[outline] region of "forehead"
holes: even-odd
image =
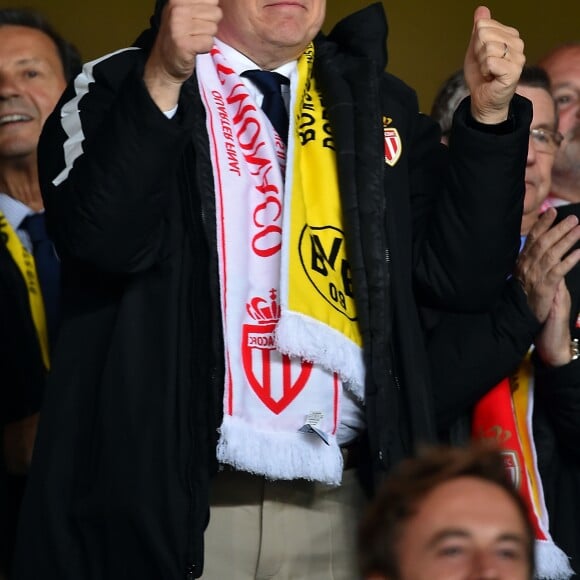
[[[523,516],[514,500],[506,491],[496,484],[477,478],[465,476],[457,478],[441,484],[429,493],[420,504],[414,519],[418,529],[422,529],[421,534],[429,535],[449,526],[461,526],[475,535],[489,529],[519,535],[526,538],[526,528]]]
[[[519,85],[517,89],[517,93],[531,101],[533,106],[533,116],[532,125],[536,126],[541,125],[555,126],[556,122],[555,105],[552,96],[545,89],[537,87],[532,87]]]
[[[568,82],[580,85],[580,46],[574,46],[570,47],[564,47],[556,51],[541,63],[542,67],[547,71],[549,75],[554,89],[561,83]]]
[[[8,25],[0,25],[0,65],[17,64],[27,60],[35,60],[45,62],[62,69],[62,64],[58,50],[52,39],[42,31],[24,26]]]

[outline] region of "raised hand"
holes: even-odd
[[[517,263],[515,272],[515,276],[520,282],[527,296],[528,305],[540,323],[545,323],[553,307],[556,294],[564,277],[580,260],[580,250],[575,250],[566,256],[566,254],[580,238],[580,229],[577,216],[569,216],[556,225],[552,227],[557,213],[553,207],[545,212],[531,229]]]
[[[159,29],[156,40],[145,67],[144,81],[153,99],[162,111],[170,110],[177,104],[182,84],[194,73],[196,55],[211,51],[222,15],[218,0],[169,0],[163,10]]]
[[[487,7],[481,6],[475,10],[472,34],[464,62],[464,75],[471,94],[471,112],[474,118],[481,123],[492,124],[499,123],[507,119],[510,101],[516,89],[525,60],[524,52],[524,44],[515,28],[506,26],[491,18],[491,13]]]

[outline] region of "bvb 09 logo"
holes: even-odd
[[[321,227],[313,227],[306,225],[302,231],[299,242],[299,249],[301,262],[307,276],[319,294],[336,310],[351,320],[356,320],[356,314],[350,266],[346,256],[346,245],[343,232],[337,228],[331,226]]]

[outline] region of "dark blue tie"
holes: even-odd
[[[42,292],[50,343],[53,344],[56,333],[58,329],[60,317],[60,264],[55,252],[53,245],[47,234],[45,223],[44,214],[36,214],[25,217],[20,226],[27,231],[31,239],[36,268]]]
[[[250,79],[263,94],[263,99],[262,108],[264,112],[268,117],[280,137],[287,145],[289,121],[288,113],[281,92],[281,85],[289,85],[289,79],[278,73],[270,71],[256,70],[248,70],[241,75]]]

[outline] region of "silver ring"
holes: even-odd
[[[507,43],[504,42],[504,51],[501,57],[503,59],[505,59],[509,52],[509,48]]]

